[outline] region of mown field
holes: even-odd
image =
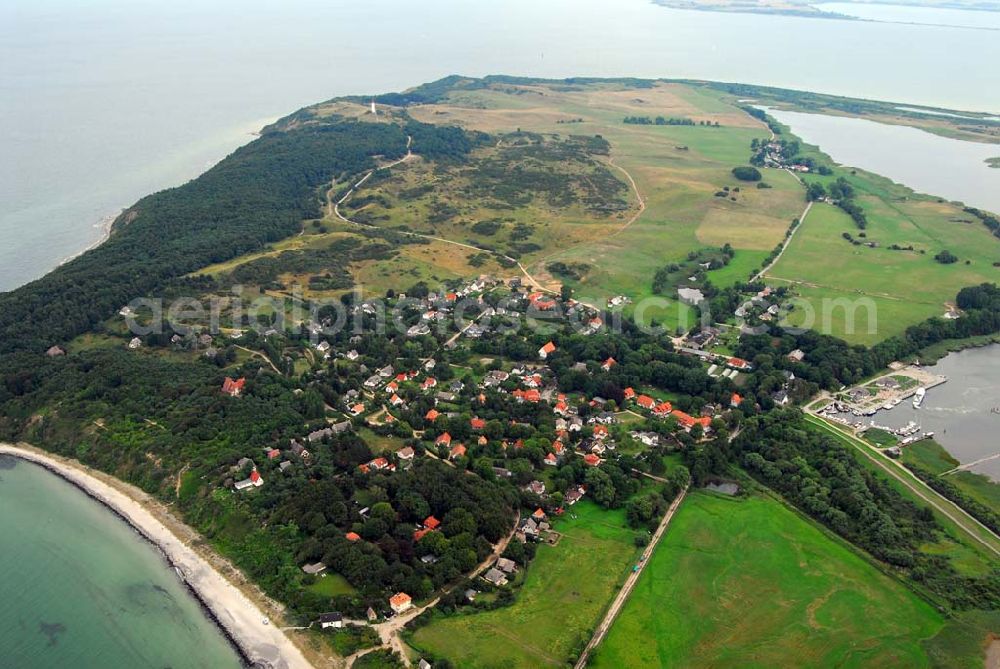
[[[1000,280],[1000,242],[976,219],[956,205],[917,193],[885,178],[859,170],[836,167],[830,176],[806,175],[802,179],[827,185],[843,176],[857,192],[857,203],[864,209],[869,225],[861,232],[849,216],[835,206],[817,202],[779,262],[767,274],[769,283],[792,286],[804,302],[802,311],[788,319],[792,325],[808,324],[807,313],[815,314],[817,320],[812,327],[855,343],[870,344],[903,331],[906,327],[930,317],[943,315],[961,287]],[[941,264],[933,256],[946,249],[959,258],[955,264]],[[877,248],[853,244],[843,237],[846,232],[862,243],[876,242]],[[816,147],[807,147],[803,154],[828,161]],[[856,315],[853,328],[847,314]],[[892,250],[894,245],[913,250]],[[835,303],[852,303],[847,309]],[[831,317],[823,319],[824,310]]]
[[[504,669],[565,666],[574,652],[581,650],[614,594],[624,580],[638,552],[633,542],[637,531],[627,527],[622,510],[608,511],[585,499],[573,506],[565,516],[555,522],[555,528],[564,535],[556,546],[541,545],[515,601],[511,606],[486,612],[438,617],[414,633],[411,642],[415,649],[448,658],[456,667],[480,669]]]
[[[771,498],[757,497],[737,500],[696,492],[688,496],[639,581],[632,596],[589,665],[596,668],[737,666],[742,667],[929,667],[939,651],[930,640],[944,628],[945,620],[934,608],[891,577],[886,576],[846,546]],[[954,655],[954,666],[961,666],[965,658]]]

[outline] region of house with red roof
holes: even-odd
[[[589,453],[584,456],[584,462],[589,466],[598,466],[601,462],[601,458],[593,453]]]
[[[393,406],[399,406],[405,404],[405,402],[402,398],[395,394],[394,393],[390,399],[390,404]]]
[[[624,400],[630,400],[635,398],[636,394],[635,390],[631,387],[627,387],[624,391]]]
[[[673,412],[673,416],[677,419],[678,423],[685,431],[689,431],[697,424],[701,425],[704,429],[708,429],[711,423],[711,417],[702,417],[696,418],[684,412],[678,410]]]
[[[605,425],[599,424],[594,426],[593,431],[593,436],[597,439],[603,440],[609,436],[608,428]]]
[[[731,357],[726,361],[726,365],[734,369],[743,370],[747,370],[751,369],[752,365],[747,361],[743,359],[736,357]]]
[[[617,361],[613,357],[609,357],[604,363],[602,363],[601,367],[603,371],[609,371],[613,366],[617,364]]]
[[[397,614],[404,612],[412,607],[412,599],[408,594],[401,592],[394,595],[389,599],[390,607]]]
[[[555,344],[551,341],[549,341],[539,349],[538,354],[541,359],[545,359],[557,350]]]
[[[345,534],[346,539],[351,542],[356,542],[361,539],[360,535],[352,531]]]
[[[277,458],[281,455],[281,451],[278,449],[270,449],[267,453],[268,459],[272,460]]]
[[[473,430],[481,430],[485,428],[486,424],[486,420],[476,417],[470,418],[470,425]]]
[[[664,417],[668,415],[672,412],[672,404],[668,401],[664,401],[653,408],[653,412],[656,416],[660,417]]]
[[[657,404],[655,400],[651,397],[644,394],[640,394],[636,400],[636,402],[639,406],[648,410],[652,410]]]
[[[427,529],[434,530],[440,527],[441,522],[432,515],[430,515],[422,522],[423,526]]]
[[[457,444],[450,449],[449,459],[453,460],[461,456],[465,456],[467,451],[466,447],[462,444]]]
[[[388,393],[395,393],[398,389],[398,385],[396,381],[393,381],[385,386],[385,391]]]
[[[439,446],[450,446],[452,439],[451,435],[447,432],[443,433],[436,439],[435,444]]]
[[[432,531],[428,529],[419,529],[414,531],[413,536],[413,541],[418,542],[426,535]]]
[[[422,382],[421,387],[423,390],[427,390],[433,388],[437,386],[437,380],[433,377],[428,377]]]
[[[541,397],[539,392],[537,389],[525,390],[516,389],[512,394],[515,399],[519,402],[525,402],[536,403],[540,401]]]
[[[564,416],[568,414],[569,410],[569,407],[565,401],[560,400],[556,404],[553,409],[554,413]]]
[[[243,390],[246,381],[245,377],[235,380],[229,377],[225,377],[222,388],[222,392],[231,396],[236,397],[240,396]]]
[[[432,408],[425,415],[425,420],[433,422],[441,415],[436,409]]]
[[[550,466],[554,466],[558,465],[558,459],[556,455],[552,453],[548,453],[545,457],[543,461],[544,465]]]
[[[738,407],[742,403],[743,399],[739,394],[733,393],[731,397],[730,404],[731,407]]]
[[[365,412],[365,404],[359,403],[351,407],[348,413],[353,416],[357,416]]]

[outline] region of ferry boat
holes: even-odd
[[[925,398],[926,392],[926,388],[921,387],[916,390],[913,401],[913,408],[920,408]]]

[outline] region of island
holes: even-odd
[[[994,143],[999,124],[987,117],[737,84],[680,80],[452,76],[401,92],[330,99],[282,117],[199,179],[140,199],[117,218],[106,241],[29,285],[0,295],[0,435],[5,453],[42,462],[109,504],[164,549],[219,618],[250,660],[269,666],[598,667],[765,665],[981,666],[1000,634],[1000,503],[993,483],[972,476],[944,478],[928,435],[920,435],[922,459],[895,458],[905,437],[836,420],[833,408],[906,398],[933,381],[910,366],[941,347],[980,343],[1000,334],[1000,220],[995,213],[916,192],[881,176],[840,165],[767,114],[771,106],[864,117]]]

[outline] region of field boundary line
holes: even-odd
[[[610,606],[606,614],[596,629],[591,639],[575,664],[573,669],[583,669],[587,664],[588,658],[604,638],[627,601],[642,573],[649,562],[652,554],[666,530],[670,522],[683,501],[689,489],[689,481],[680,492],[671,504],[642,554],[636,568],[631,572]]]

